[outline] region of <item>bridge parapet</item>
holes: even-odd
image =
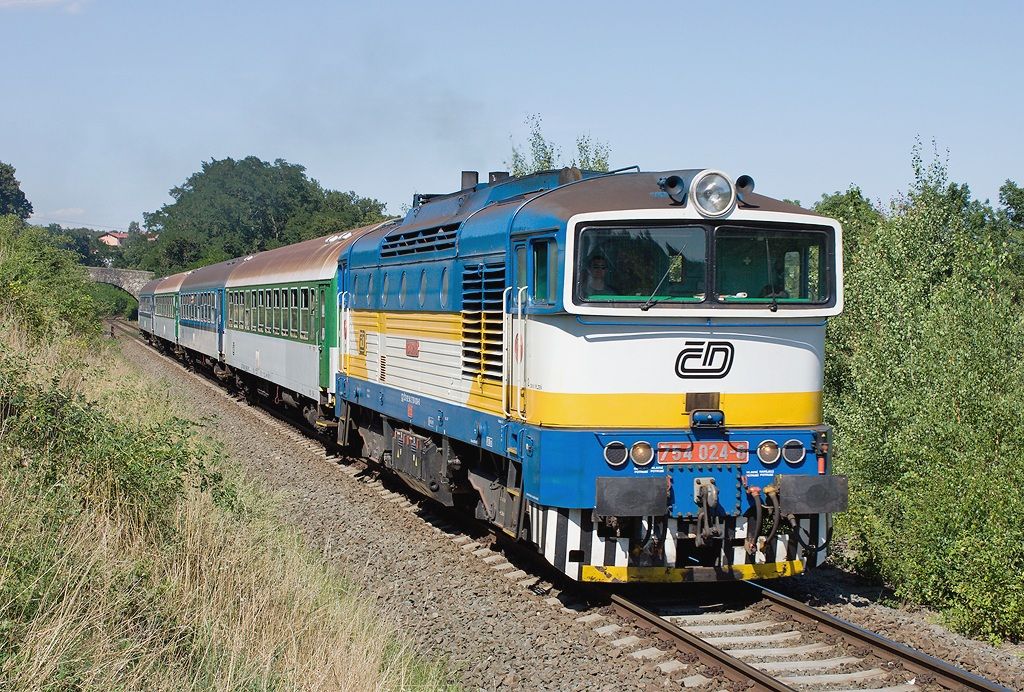
[[[141,290],[154,276],[153,272],[138,270],[117,269],[106,267],[87,267],[90,278],[93,282],[111,284],[119,287],[138,298]]]

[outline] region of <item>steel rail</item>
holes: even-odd
[[[734,681],[745,684],[753,683],[749,689],[773,692],[792,692],[793,688],[678,627],[654,613],[615,593],[611,598],[612,604],[617,611],[639,621],[684,652],[695,654],[701,662],[710,667],[721,669],[727,677]]]
[[[842,637],[848,642],[855,645],[866,645],[888,658],[899,662],[912,672],[933,677],[935,683],[952,690],[980,690],[988,692],[1010,692],[1007,688],[939,659],[865,629],[774,591],[756,582],[747,583],[777,609],[785,611]]]

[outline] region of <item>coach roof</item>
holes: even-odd
[[[186,276],[186,272],[179,272],[181,273],[174,274],[159,280],[154,290],[156,294],[176,293],[181,285],[182,282]]]
[[[336,275],[339,255],[358,238],[383,224],[375,224],[263,252],[240,259],[232,269],[226,283],[227,287],[307,281],[328,280]]]
[[[236,258],[215,264],[202,267],[187,272],[181,284],[179,292],[191,292],[224,288],[228,277],[241,260]]]

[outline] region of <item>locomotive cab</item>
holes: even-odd
[[[535,459],[524,459],[525,494],[537,507],[531,517],[538,547],[571,577],[596,581],[682,581],[787,576],[824,561],[831,532],[831,513],[846,509],[846,478],[830,475],[830,430],[823,424],[821,404],[825,319],[842,309],[841,240],[839,224],[787,204],[752,194],[752,180],[740,194],[724,173],[685,170],[667,177],[690,192],[638,210],[635,195],[623,192],[622,209],[576,213],[565,220],[559,276],[528,261],[529,272],[518,271],[509,309],[514,346],[509,409],[536,437]],[[700,205],[697,192],[708,177],[725,185],[711,214]],[[532,300],[558,281],[561,289],[558,302]],[[567,526],[564,542],[558,531],[548,543],[550,522]],[[537,240],[527,237],[520,245],[535,248]]]

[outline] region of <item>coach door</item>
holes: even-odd
[[[526,307],[528,296],[528,249],[526,243],[516,243],[513,247],[512,280],[504,292],[503,339],[504,348],[503,367],[503,392],[504,412],[506,416],[522,420],[526,415],[526,399],[525,395],[526,375],[527,314]]]

